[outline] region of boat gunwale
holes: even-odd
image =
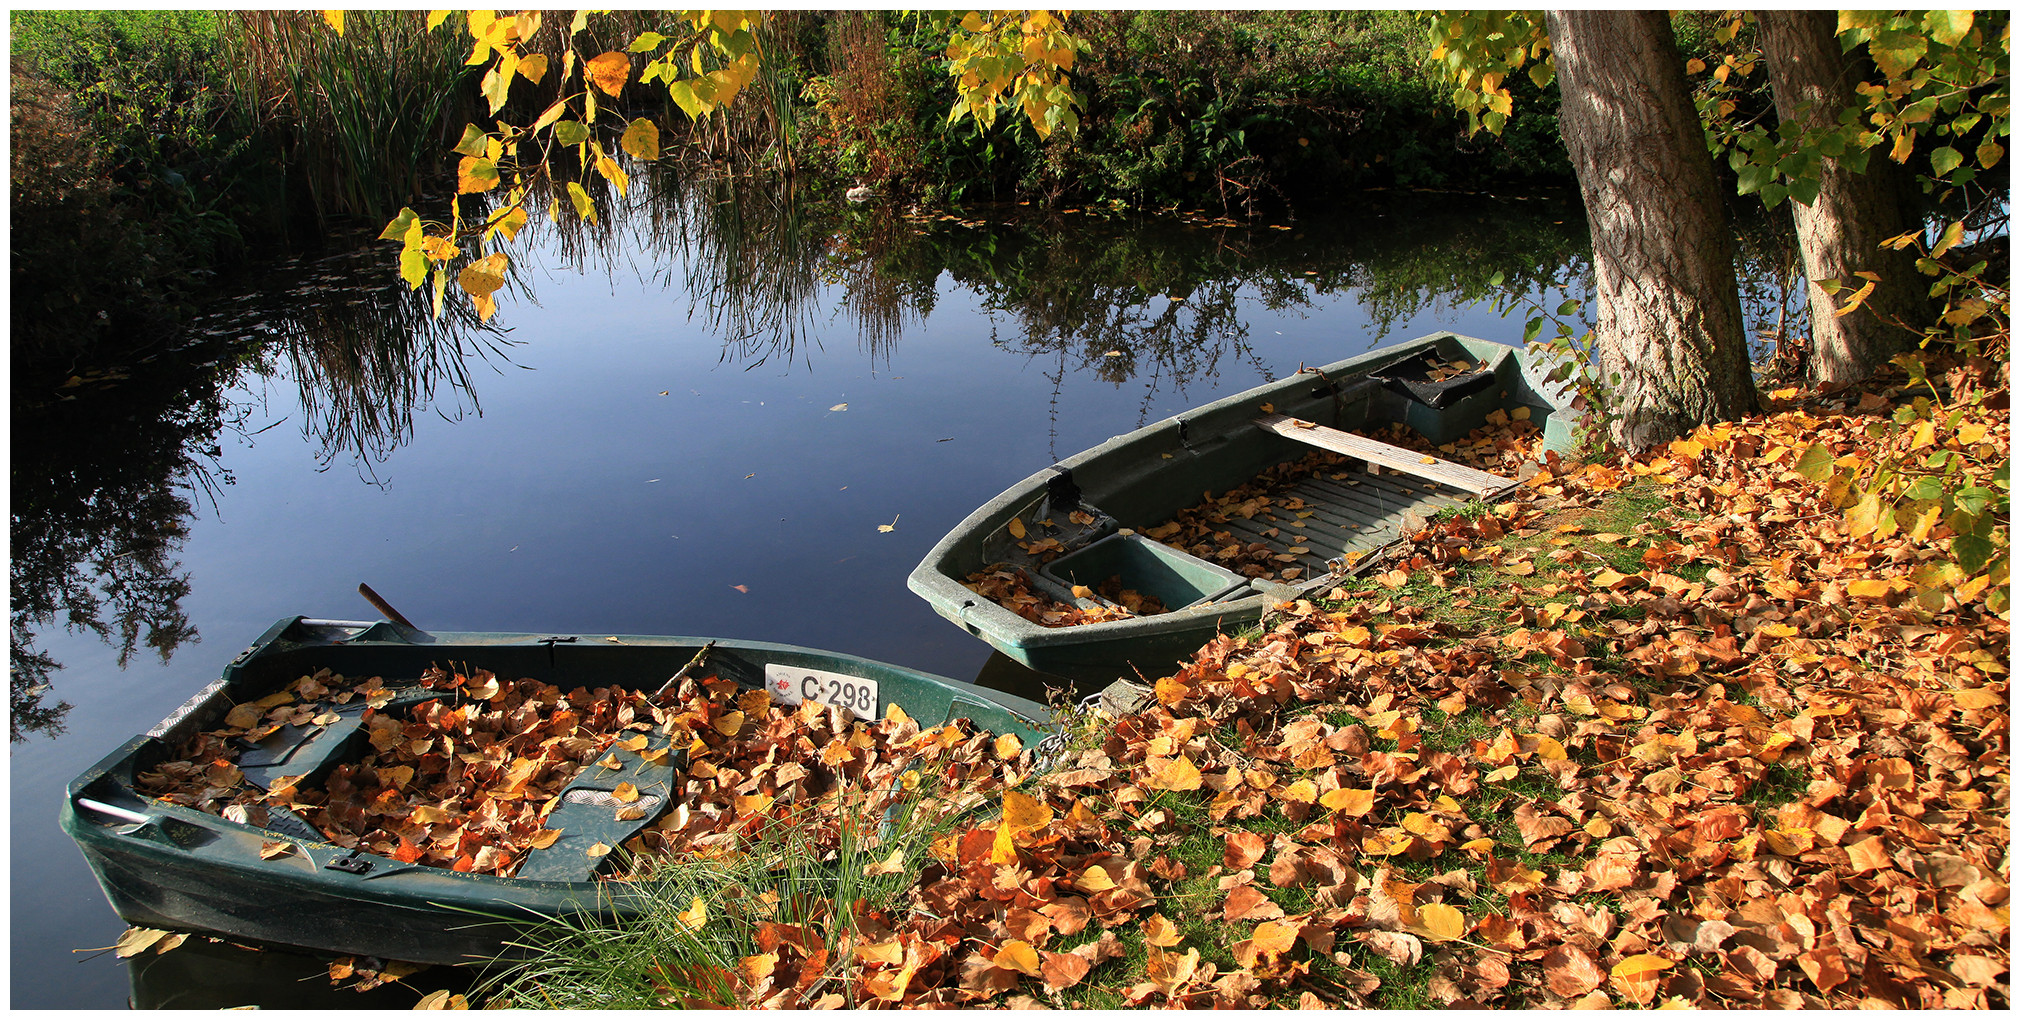
[[[439,651],[448,660],[482,648],[552,647],[557,638],[549,634],[509,632],[403,632],[397,641],[331,640],[316,634],[297,616],[280,620],[224,668],[223,673],[148,731],[127,740],[69,782],[57,820],[78,845],[114,906],[131,897],[116,893],[101,866],[115,861],[125,870],[214,873],[214,881],[288,886],[302,903],[333,909],[351,903],[362,909],[468,919],[469,924],[530,923],[582,910],[627,912],[626,900],[638,894],[630,883],[601,878],[561,881],[460,872],[300,837],[147,796],[132,784],[147,757],[169,753],[178,740],[222,717],[237,695],[285,687],[280,681],[239,681],[245,669],[263,658],[311,653],[318,647],[349,646],[367,654],[375,650]],[[858,675],[886,680],[903,677],[944,693],[950,712],[963,698],[998,709],[1023,724],[1028,739],[1041,735],[1051,710],[1029,699],[863,656],[774,642],[659,635],[610,635],[616,644],[580,645],[605,656],[618,647],[680,652],[709,644],[757,664],[786,661],[857,667]],[[121,822],[79,801],[116,799],[93,790],[108,783],[148,820]],[[275,840],[296,844],[301,860],[278,866],[261,851]],[[361,875],[329,869],[329,862],[342,856],[370,860],[371,868]],[[376,954],[370,946],[306,946],[310,948]],[[205,928],[225,935],[260,939],[261,933]],[[894,695],[880,697],[881,704],[906,706]],[[183,828],[181,841],[169,830]]]
[[[907,576],[907,587],[946,618],[1028,665],[1044,670],[1043,658],[1026,654],[1205,633],[1225,625],[1242,626],[1260,619],[1269,604],[1307,596],[1338,580],[1332,572],[1291,584],[1263,581],[1270,586],[1241,597],[1151,615],[1050,628],[1033,621],[965,587],[952,564],[963,560],[961,545],[992,534],[1018,512],[1044,496],[1047,484],[1061,469],[1072,471],[1132,446],[1149,444],[1161,433],[1209,420],[1223,425],[1210,434],[1221,437],[1249,427],[1261,407],[1310,382],[1311,374],[1342,388],[1387,364],[1451,342],[1483,359],[1483,368],[1514,371],[1527,391],[1554,411],[1569,406],[1565,388],[1545,381],[1525,351],[1499,342],[1442,331],[1293,374],[1195,407],[1109,439],[1029,475],[982,504],[947,532]],[[1545,444],[1557,449],[1561,438]]]

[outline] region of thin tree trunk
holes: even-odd
[[[1927,318],[1926,292],[1912,253],[1882,248],[1882,242],[1912,228],[1903,201],[1906,174],[1881,153],[1873,154],[1864,173],[1853,172],[1831,157],[1820,159],[1820,191],[1813,204],[1790,203],[1807,278],[1812,334],[1807,370],[1812,382],[1844,384],[1868,378],[1893,356],[1916,345],[1913,331]],[[1758,14],[1761,47],[1770,75],[1777,114],[1783,121],[1812,129],[1834,127],[1841,110],[1858,106],[1853,65],[1836,42],[1836,14],[1830,11],[1763,11]],[[1841,317],[1818,281],[1837,280],[1854,289],[1864,284],[1853,274],[1868,270],[1881,278],[1860,309]]]
[[[1579,181],[1592,235],[1598,302],[1598,342],[1602,372],[1619,378],[1613,395],[1614,439],[1632,453],[1647,450],[1707,422],[1734,419],[1758,410],[1733,266],[1733,243],[1722,195],[1686,85],[1666,12],[1550,11],[1547,18],[1562,99],[1560,127]]]

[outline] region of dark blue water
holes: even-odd
[[[123,669],[107,641],[37,620],[35,645],[59,662],[42,703],[69,702],[60,735],[33,733],[11,750],[12,1006],[120,1007],[139,986],[146,1001],[202,1005],[202,959],[136,984],[114,957],[73,951],[110,945],[123,929],[55,819],[63,784],[95,760],[164,716],[279,617],[371,618],[355,587],[365,581],[424,629],[716,635],[820,646],[974,680],[991,654],[907,593],[903,579],[936,540],[978,504],[1037,468],[1153,420],[1298,370],[1441,329],[1514,342],[1522,320],[1502,318],[1480,280],[1502,267],[1510,279],[1576,278],[1579,225],[1532,204],[1446,199],[1437,230],[1421,210],[1273,231],[1100,224],[1075,218],[1024,227],[850,223],[783,240],[759,230],[729,246],[669,244],[666,230],[631,226],[565,244],[552,233],[518,252],[528,289],[506,297],[497,321],[510,345],[460,358],[436,352],[402,381],[363,387],[399,414],[360,448],[328,436],[341,387],[302,385],[316,367],[316,269],[296,295],[224,329],[265,342],[260,367],[227,373],[225,427],[170,572],[189,585],[177,604],[198,636],[162,659],[142,646]],[[303,987],[280,959],[234,963],[217,996],[286,1002]],[[14,499],[38,480],[19,473],[26,444],[58,441],[16,412]],[[86,394],[108,407],[126,404],[145,378]],[[814,247],[768,265],[765,244]],[[270,994],[240,979],[265,967],[275,974]],[[731,261],[750,268],[741,283],[722,282]],[[390,276],[389,262],[371,262],[369,287]],[[466,329],[465,350],[498,345]],[[1526,249],[1506,239],[1541,233]]]

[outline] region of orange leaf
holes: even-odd
[[[1021,739],[1014,734],[1003,734],[994,743],[995,751],[998,757],[1005,760],[1014,760],[1022,749]]]
[[[1229,895],[1223,905],[1223,914],[1228,921],[1277,918],[1284,916],[1283,910],[1254,885],[1242,885],[1236,887]]]
[[[629,803],[637,801],[641,797],[635,784],[628,782],[621,782],[612,790],[612,796],[617,800],[624,803]]]
[[[1435,941],[1449,941],[1462,937],[1470,925],[1463,911],[1443,903],[1430,903],[1418,909],[1418,917],[1424,932]]]
[[[1078,984],[1090,970],[1093,964],[1087,957],[1074,953],[1045,953],[1042,961],[1043,978],[1048,988],[1055,992]]]
[[[618,96],[629,77],[630,61],[626,54],[615,51],[608,51],[585,62],[584,72],[592,84],[612,97]]]
[[[1572,946],[1560,945],[1547,954],[1542,961],[1546,980],[1552,992],[1564,998],[1576,998],[1595,990],[1605,978],[1594,961],[1584,951]]]
[[[1288,952],[1294,947],[1298,936],[1299,925],[1288,922],[1271,920],[1265,921],[1258,925],[1251,937],[1251,944],[1257,953],[1273,958]]]
[[[545,849],[552,846],[562,836],[562,831],[555,829],[542,829],[535,832],[529,841],[528,846],[533,849]]]
[[[1182,940],[1182,936],[1178,933],[1175,925],[1160,912],[1152,915],[1143,922],[1144,939],[1148,945],[1168,948],[1178,945]]]
[[[1266,841],[1261,833],[1250,831],[1235,831],[1227,834],[1223,860],[1223,866],[1230,872],[1240,871],[1256,863],[1266,850]]]

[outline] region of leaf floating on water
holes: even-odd
[[[440,989],[425,996],[416,1003],[413,1010],[469,1010],[469,1004],[463,995],[453,993],[446,989]]]
[[[837,412],[846,411],[848,408],[848,402],[844,402],[831,406],[829,409],[830,412]]]
[[[889,533],[894,531],[898,518],[902,515],[894,515],[894,519],[890,524],[884,525],[879,525],[877,529],[880,533]]]
[[[741,593],[748,594],[749,589],[747,585],[738,584],[729,586]]]
[[[149,950],[171,933],[158,929],[129,927],[119,938],[112,948],[118,958],[129,958]]]

